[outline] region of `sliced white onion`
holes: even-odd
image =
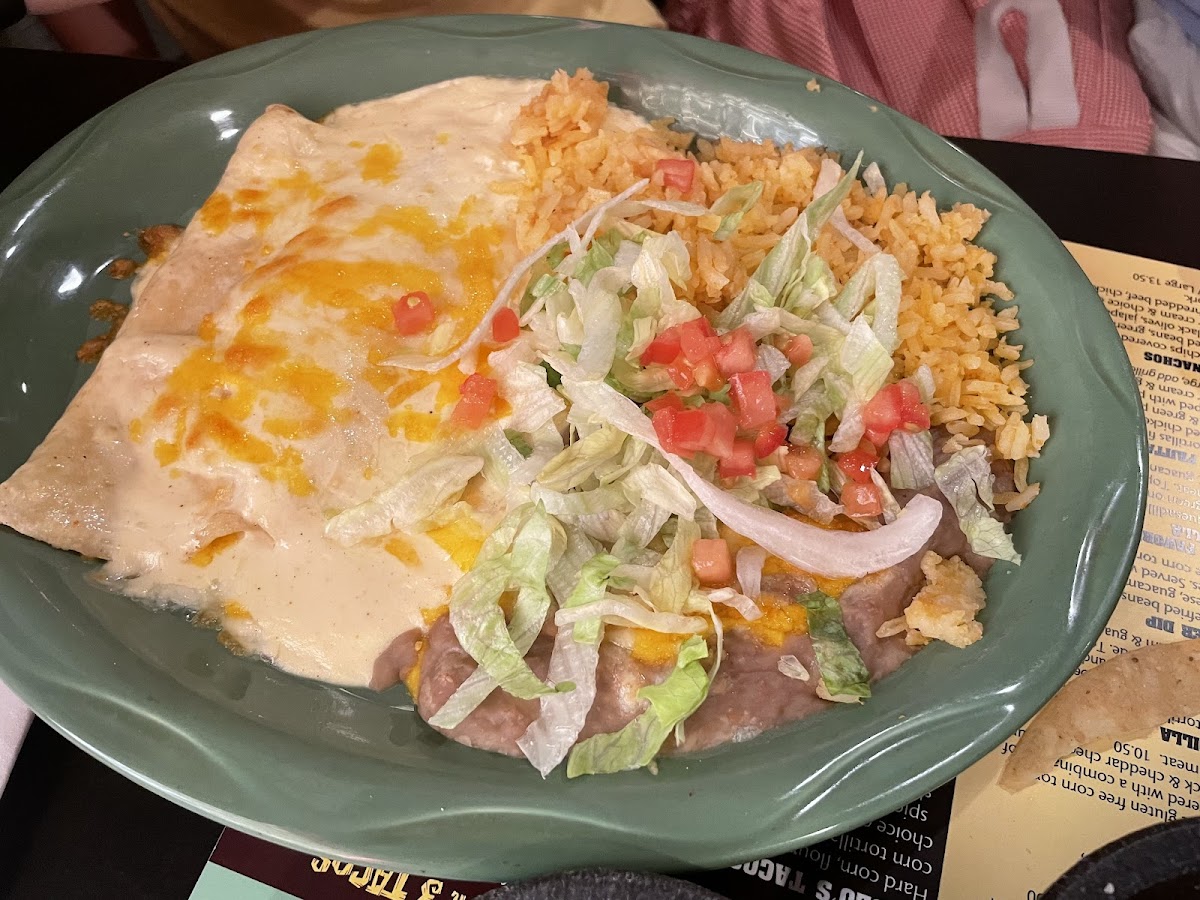
[[[777,664],[778,671],[787,677],[804,682],[808,682],[811,676],[808,670],[794,655],[789,654],[781,657]]]
[[[881,190],[886,190],[886,184],[879,167],[876,162],[871,162],[863,171],[863,181],[872,197]]]
[[[761,592],[761,583],[763,568],[768,554],[761,547],[751,546],[739,550],[736,557],[736,570],[737,578],[743,594],[752,599],[757,599]]]
[[[840,205],[834,210],[829,222],[836,230],[867,255],[872,255],[881,251],[870,240],[850,225],[843,209]],[[814,199],[833,189],[843,174],[840,166],[827,157],[822,163],[818,178],[814,186]]]
[[[756,620],[762,616],[762,611],[751,597],[738,592],[731,588],[720,588],[706,593],[705,598],[712,604],[720,603],[736,610],[742,617],[748,621]]]
[[[629,625],[659,632],[677,634],[701,634],[708,628],[700,617],[653,611],[638,603],[623,600],[610,595],[605,599],[575,607],[559,609],[555,615],[555,624],[560,627],[585,619],[597,617],[615,624]]]

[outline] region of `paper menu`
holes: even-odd
[[[1033,900],[1081,857],[1126,834],[1161,821],[1200,814],[1200,720],[1169,721],[1148,739],[1066,759],[1040,784],[1014,796],[994,785],[1010,743],[989,755],[951,783],[862,828],[802,850],[685,877],[730,898],[811,898],[815,900]],[[1066,245],[1099,290],[1125,342],[1141,386],[1151,444],[1149,501],[1138,559],[1120,603],[1082,668],[1146,644],[1200,636],[1200,271],[1079,245]],[[297,854],[227,830],[191,900],[262,900],[405,896],[406,900],[464,900],[484,894],[490,887],[366,868]]]
[[[1080,670],[1146,644],[1200,636],[1200,463],[1200,271],[1079,245],[1066,245],[1097,288],[1124,341],[1139,381],[1151,444],[1149,494],[1142,541],[1130,580],[1105,631],[1085,660]],[[1062,761],[1035,786],[1014,796],[995,784],[1011,741],[957,778],[941,888],[942,897],[1033,898],[1082,856],[1127,833],[1157,822],[1200,813],[1200,720],[1170,721],[1150,738],[1128,744],[1119,742],[1103,753],[1083,752]]]

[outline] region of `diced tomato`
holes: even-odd
[[[895,384],[890,384],[883,387],[865,406],[862,414],[865,436],[873,445],[882,446],[892,431],[902,426],[903,420],[900,388]]]
[[[736,373],[752,371],[755,367],[757,360],[757,350],[755,342],[749,331],[744,328],[739,328],[724,336],[723,345],[713,353],[716,365],[722,375],[728,377]]]
[[[707,446],[694,448],[700,451],[706,452],[719,459],[724,459],[734,452],[737,424],[735,417],[729,407],[719,402],[712,402],[701,407],[712,423],[713,427],[711,437]]]
[[[929,408],[921,401],[919,389],[910,381],[905,380],[898,383],[901,393],[901,411],[905,429],[916,432],[928,429],[931,425]]]
[[[841,502],[845,509],[846,514],[852,516],[879,516],[882,512],[882,504],[880,494],[877,487],[873,483],[863,484],[851,481],[844,486],[841,495]]]
[[[837,458],[837,464],[839,468],[851,481],[862,484],[872,483],[871,471],[878,462],[878,456],[872,451],[861,446],[855,450],[842,453]]]
[[[679,450],[691,453],[703,450],[710,445],[715,435],[716,426],[709,414],[701,408],[679,410],[674,415],[674,444]]]
[[[678,394],[669,392],[661,395],[645,404],[645,408],[653,412],[665,409],[683,410],[684,406],[682,400]]]
[[[706,585],[728,584],[733,578],[733,562],[728,543],[723,539],[697,539],[692,546],[692,568],[700,583]]]
[[[433,323],[435,316],[434,305],[425,291],[414,291],[404,295],[392,305],[393,318],[396,331],[402,335],[414,335],[426,330]]]
[[[697,452],[707,453],[719,459],[730,456],[734,449],[737,425],[733,415],[725,405],[720,403],[709,403],[697,408],[684,408],[676,395],[667,394],[653,402],[663,401],[662,405],[653,410],[652,423],[660,443],[665,451],[677,454],[689,459]],[[675,396],[675,402],[666,401],[665,397]]]
[[[655,410],[651,418],[651,423],[654,429],[659,443],[665,452],[681,453],[675,438],[675,417],[682,409],[682,403],[679,408],[668,406]]]
[[[727,457],[720,460],[718,467],[718,475],[723,478],[733,478],[741,476],[753,476],[756,470],[754,444],[750,440],[739,439],[734,442],[732,451]]]
[[[898,389],[901,408],[903,412],[907,413],[913,411],[916,407],[921,405],[920,392],[916,385],[906,379],[896,383],[896,388]]]
[[[929,408],[922,404],[910,414],[906,414],[905,418],[904,429],[914,433],[924,431],[929,429],[931,425],[931,418]]]
[[[712,358],[716,351],[721,348],[721,342],[707,319],[702,316],[678,325],[682,352],[688,362],[694,364]]]
[[[692,370],[681,353],[680,355],[667,366],[667,372],[672,381],[679,390],[686,391],[695,386],[695,378]]]
[[[679,356],[681,349],[678,327],[672,326],[656,336],[641,354],[640,361],[643,366],[654,364],[668,365]]]
[[[517,313],[509,307],[503,307],[495,314],[492,320],[492,335],[495,343],[507,343],[516,339],[520,333],[520,325]]]
[[[794,445],[788,448],[787,452],[782,461],[784,472],[790,477],[802,480],[816,480],[820,474],[824,462],[822,454],[813,445]]]
[[[480,427],[490,411],[497,389],[497,382],[491,378],[474,373],[466,378],[460,387],[460,398],[452,414],[452,420],[456,423],[472,429]]]
[[[930,427],[930,415],[928,407],[921,402],[919,392],[915,385],[907,380],[884,386],[864,407],[863,416],[866,438],[877,446],[882,446],[887,440],[892,431],[902,427],[912,431],[922,431]]]
[[[701,388],[708,391],[717,391],[725,386],[725,380],[714,362],[710,360],[703,360],[695,365],[693,369],[693,376],[697,385]]]
[[[787,436],[787,427],[781,423],[762,427],[754,441],[754,450],[756,459],[762,459],[770,455],[785,443]]]
[[[733,401],[739,425],[747,429],[753,429],[775,422],[777,415],[776,398],[772,391],[771,377],[767,372],[760,370],[734,374],[731,379]]]
[[[794,336],[787,341],[783,348],[783,352],[791,364],[798,367],[807,364],[812,358],[814,347],[810,336],[801,334]]]
[[[695,163],[689,159],[661,159],[656,164],[656,170],[661,172],[664,187],[673,187],[685,194],[691,190],[693,184],[696,168]]]

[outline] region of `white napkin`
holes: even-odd
[[[33,716],[31,711],[0,681],[0,793],[4,789]]]

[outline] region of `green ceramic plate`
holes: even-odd
[[[673,869],[728,864],[826,838],[886,813],[951,778],[1014,731],[1067,679],[1106,621],[1127,576],[1140,531],[1146,479],[1144,421],[1130,365],[1096,292],[1050,230],[1001,182],[960,151],[901,115],[823,78],[819,94],[804,89],[812,73],[730,47],[667,33],[554,19],[469,17],[385,23],[294,37],[242,50],[186,69],[128,98],[74,132],[0,194],[0,477],[13,471],[43,437],[89,370],[74,363],[73,351],[89,332],[87,304],[115,287],[102,273],[108,260],[132,251],[126,233],[143,224],[187,220],[218,179],[239,134],[269,103],[283,102],[316,117],[335,107],[462,75],[547,76],[557,67],[587,66],[614,85],[617,102],[705,133],[817,143],[878,159],[888,179],[931,190],[942,204],[971,200],[994,212],[982,239],[1000,254],[1000,274],[1018,296],[1032,369],[1032,400],[1052,421],[1055,436],[1033,470],[1044,492],[1014,530],[1024,566],[998,565],[989,579],[985,639],[967,650],[933,646],[880,685],[870,704],[826,713],[746,744],[663,764],[657,777],[645,772],[568,782],[559,774],[544,782],[528,765],[450,744],[421,723],[401,690],[383,696],[305,681],[223,651],[212,633],[89,586],[90,564],[7,531],[0,532],[0,676],[55,728],[138,783],[207,816],[286,845],[330,856],[449,876],[494,880],[587,865]]]

